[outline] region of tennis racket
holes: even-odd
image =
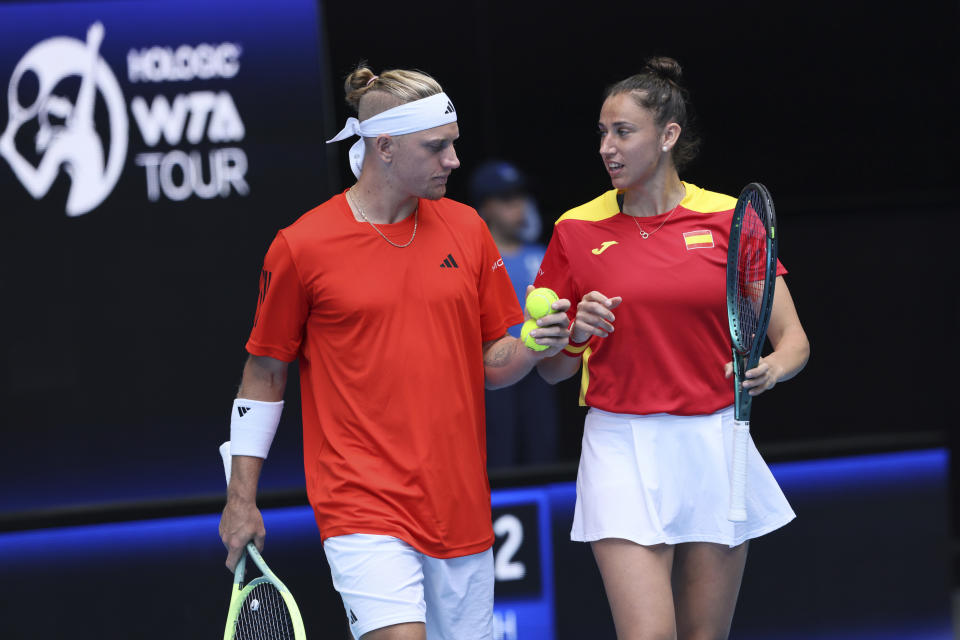
[[[726,290],[728,316],[732,345],[732,357],[734,373],[735,403],[734,441],[731,474],[731,492],[728,519],[735,522],[745,521],[747,517],[745,499],[751,404],[752,397],[742,387],[746,372],[757,366],[765,339],[773,302],[777,260],[776,224],[774,206],[768,190],[761,183],[751,183],[743,189],[738,198],[732,219],[727,259]]]
[[[298,607],[290,591],[270,569],[253,543],[249,542],[235,569],[233,586],[223,640],[305,640],[306,636]],[[231,456],[229,441],[219,447],[224,464],[226,478],[229,485]],[[248,555],[262,575],[243,585]]]

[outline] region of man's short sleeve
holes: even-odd
[[[478,289],[480,308],[482,341],[486,342],[497,339],[506,334],[509,327],[522,322],[524,317],[514,289],[496,245],[486,226],[482,226],[482,261]]]
[[[259,295],[252,332],[245,346],[251,355],[267,356],[290,363],[297,358],[309,309],[307,295],[296,268],[290,248],[281,232],[277,234],[266,255],[260,277]]]

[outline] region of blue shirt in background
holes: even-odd
[[[516,293],[522,307],[525,303],[527,285],[532,284],[537,274],[546,249],[544,245],[532,243],[523,245],[519,250],[512,254],[502,254],[503,262]],[[521,325],[517,324],[509,328],[509,335],[519,338]]]

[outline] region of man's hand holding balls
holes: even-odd
[[[554,291],[546,287],[534,288],[531,284],[527,289],[527,294],[525,307],[528,318],[524,323],[521,329],[521,340],[527,348],[539,352],[550,350],[545,356],[554,355],[568,343],[568,319],[566,313],[570,306],[569,300],[560,299]]]

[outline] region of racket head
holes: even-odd
[[[773,202],[768,190],[762,184],[754,182],[746,186],[739,195],[732,219],[727,262],[726,292],[728,316],[733,352],[746,357],[746,370],[756,366],[765,340],[771,312],[776,278],[777,255],[776,218]]]
[[[736,421],[749,421],[752,398],[742,387],[746,372],[757,365],[765,339],[773,303],[777,262],[777,242],[775,209],[769,192],[762,184],[754,182],[747,185],[740,193],[732,217],[727,259],[726,292],[728,318],[731,338],[735,396],[734,408]]]
[[[290,591],[269,568],[254,545],[249,542],[235,572],[234,586],[224,634],[224,640],[305,640],[306,636],[298,607]],[[248,554],[263,575],[242,586]]]

